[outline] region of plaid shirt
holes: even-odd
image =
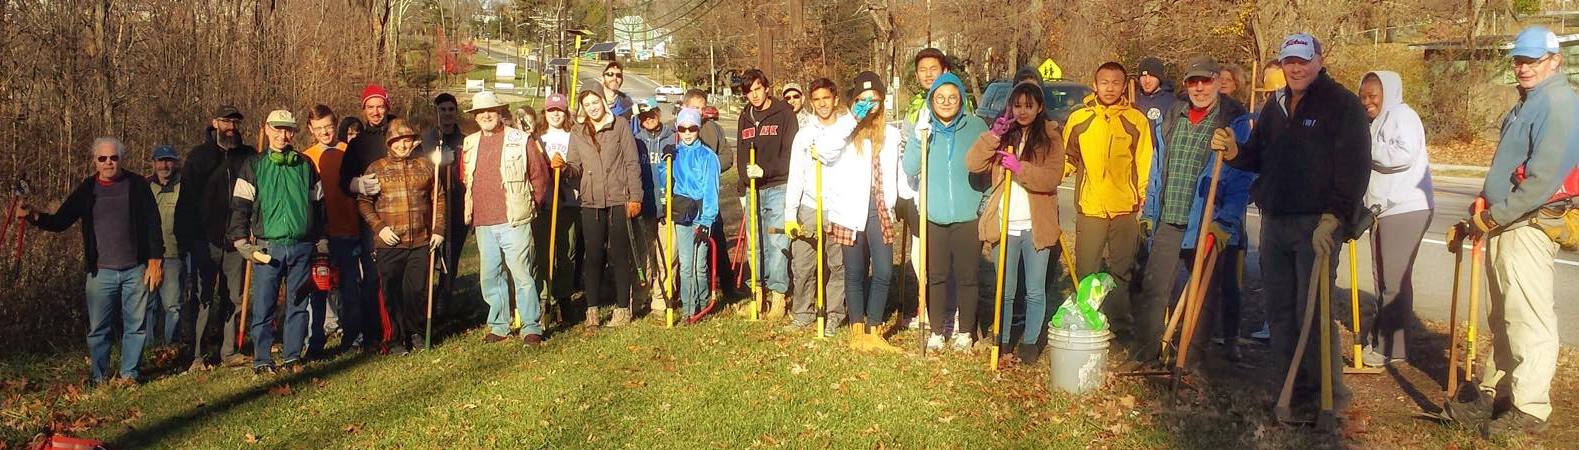
[[[375,235],[384,227],[390,227],[399,238],[399,243],[392,247],[413,248],[428,245],[430,235],[444,235],[446,226],[446,197],[441,183],[434,183],[434,166],[428,159],[421,157],[398,159],[392,156],[376,161],[368,167],[366,174],[376,175],[381,184],[381,191],[375,195],[359,195],[357,201],[359,211]],[[382,240],[374,238],[375,247],[389,248]],[[437,198],[433,197],[433,189],[438,189]],[[429,229],[436,223],[436,229]]]
[[[1219,106],[1215,104],[1199,124],[1191,123],[1188,118],[1189,108],[1180,108],[1181,117],[1176,120],[1171,130],[1163,130],[1167,134],[1161,209],[1161,222],[1180,226],[1188,222],[1198,178],[1209,159],[1211,152],[1210,143],[1216,116],[1219,112]]]
[[[885,244],[892,245],[895,238],[895,233],[887,209],[884,204],[884,189],[882,181],[882,173],[877,152],[873,152],[872,165],[872,201],[877,213],[881,231]],[[847,246],[854,246],[854,231],[835,224],[830,231],[830,238],[837,244]]]

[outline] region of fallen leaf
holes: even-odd
[[[472,403],[467,403],[462,405],[462,409],[466,409],[468,410],[477,408],[477,405]]]
[[[245,436],[245,442],[249,444],[256,444],[260,442],[260,438],[251,433],[247,433]]]
[[[289,396],[294,393],[293,389],[289,385],[285,385],[281,384],[270,388],[269,391],[272,394],[280,396]]]
[[[791,373],[794,375],[799,375],[804,373],[808,371],[803,364],[796,363],[792,363],[790,369]]]
[[[344,432],[348,434],[355,434],[362,430],[359,425],[355,424],[349,424],[351,425],[346,425],[343,429]]]
[[[1127,409],[1136,407],[1136,400],[1134,396],[1130,395],[1124,395],[1119,398],[1119,405]]]
[[[947,424],[948,423],[950,423],[957,417],[953,415],[949,415],[951,416],[942,417],[938,419],[939,422]]]

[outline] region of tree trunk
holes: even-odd
[[[111,65],[109,34],[109,17],[111,5],[110,0],[101,0],[94,5],[92,30],[94,42],[94,59],[99,75],[98,79],[100,91],[99,102],[99,107],[103,123],[103,134],[112,136],[116,135],[116,126],[112,100],[114,91],[113,69]]]

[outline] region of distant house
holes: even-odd
[[[1411,49],[1423,51],[1425,59],[1433,71],[1448,70],[1463,70],[1469,61],[1507,61],[1509,52],[1513,45],[1514,35],[1480,36],[1472,47],[1463,39],[1410,44]],[[1579,62],[1579,34],[1558,34],[1558,40],[1562,56],[1567,63],[1563,68],[1571,82],[1579,82],[1579,65],[1571,62]],[[1511,85],[1515,83],[1511,63],[1489,65],[1497,72],[1493,79],[1497,83]]]

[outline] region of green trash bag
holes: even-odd
[[[1051,319],[1052,326],[1059,329],[1072,330],[1085,330],[1098,331],[1107,329],[1108,325],[1105,316],[1099,311],[1104,298],[1116,287],[1112,276],[1104,272],[1089,274],[1079,282],[1075,294],[1066,298]]]

